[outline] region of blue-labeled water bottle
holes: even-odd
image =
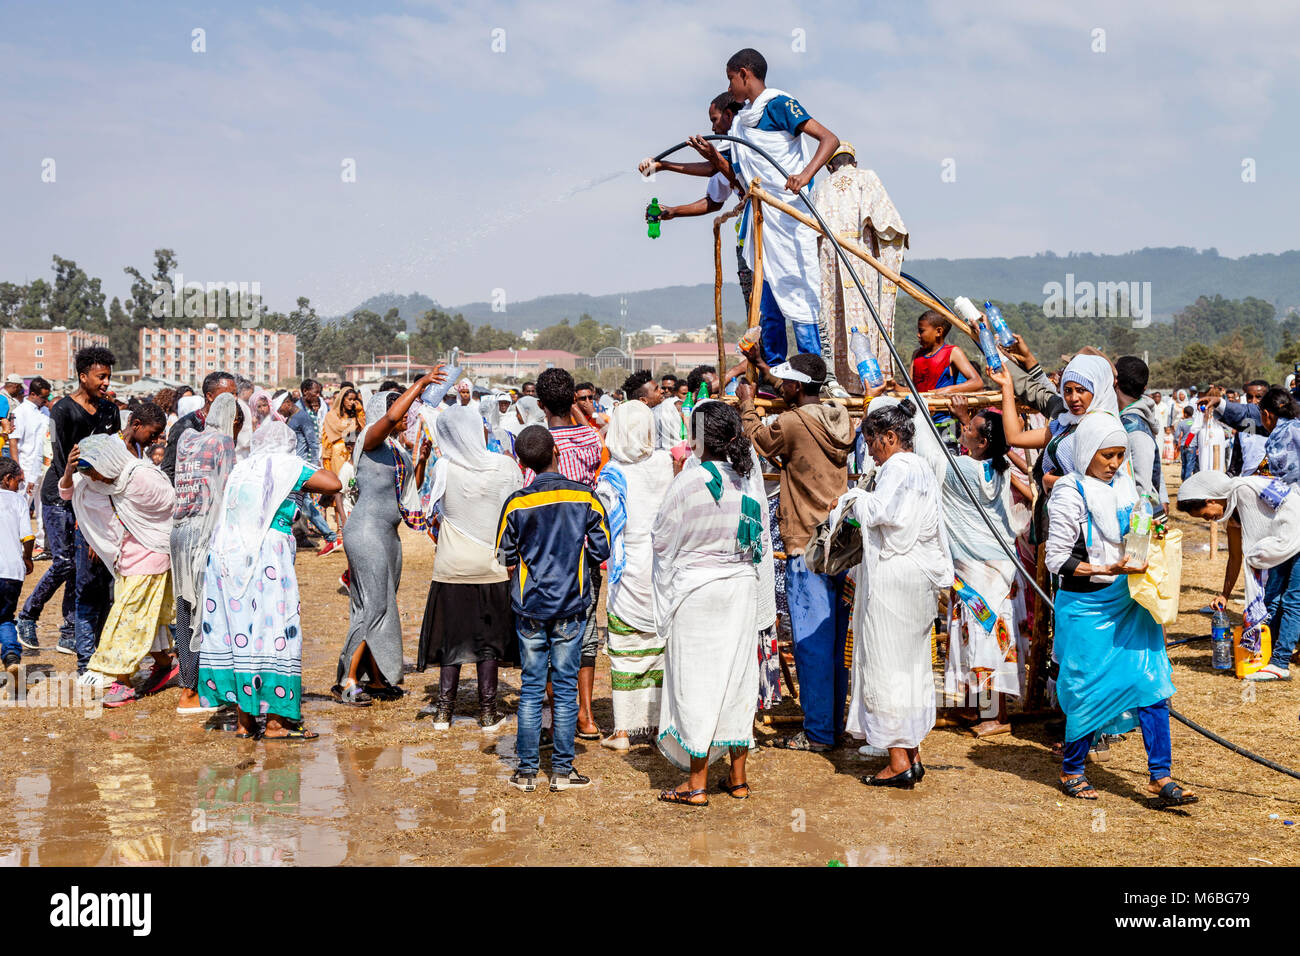
[[[884,378],[878,362],[871,349],[869,339],[856,327],[852,327],[849,345],[851,354],[860,377],[864,384],[873,388],[878,387],[884,383]]]
[[[1233,668],[1233,654],[1232,629],[1227,613],[1223,609],[1215,608],[1212,617],[1212,667],[1216,670],[1229,670]]]
[[[1015,345],[1015,336],[1007,325],[999,309],[990,301],[986,300],[984,304],[984,314],[992,325],[998,343],[1004,347],[1009,348]]]
[[[981,320],[977,322],[978,334],[978,341],[987,366],[990,371],[1000,371],[1003,366],[994,335],[986,321]]]

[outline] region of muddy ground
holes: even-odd
[[[927,779],[913,792],[868,789],[858,779],[884,764],[847,748],[826,756],[761,749],[749,762],[754,795],[744,802],[713,794],[709,808],[689,810],[655,802],[656,792],[681,780],[680,774],[647,745],[623,756],[580,741],[577,766],[597,781],[589,791],[520,794],[506,784],[513,760],[513,717],[498,734],[477,729],[473,669],[466,668],[455,726],[441,733],[413,717],[436,688],[437,671],[407,673],[407,698],[361,710],[341,708],[327,698],[347,617],[347,601],[337,581],[345,561],[304,551],[298,559],[307,654],[305,720],[323,736],[311,744],[248,742],[175,713],[176,689],[90,719],[80,707],[4,708],[0,722],[0,862],[28,865],[401,864],[733,864],[1126,865],[1295,865],[1300,783],[1250,762],[1174,723],[1174,774],[1203,797],[1188,810],[1153,810],[1144,795],[1145,757],[1137,734],[1116,745],[1108,763],[1090,765],[1089,777],[1102,794],[1097,804],[1067,799],[1056,789],[1057,770],[1041,723],[1022,723],[1009,735],[979,741],[958,730],[936,729],[924,743]],[[1253,686],[1211,669],[1208,641],[1172,649],[1178,711],[1273,760],[1300,768],[1300,683]],[[1172,523],[1186,532],[1182,612],[1168,639],[1209,633],[1209,619],[1197,612],[1219,588],[1227,551],[1209,555],[1207,527],[1179,517]],[[433,553],[426,539],[406,534],[406,566],[400,595],[408,661],[413,661]],[[74,659],[54,652],[57,608],[51,606],[40,624],[42,653],[24,663],[67,673]],[[607,657],[598,660],[597,720],[611,725]],[[502,700],[512,715],[517,702],[518,671],[503,671]]]

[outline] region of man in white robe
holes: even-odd
[[[908,238],[906,227],[875,171],[858,169],[853,145],[842,141],[827,165],[830,175],[821,181],[813,193],[814,203],[830,228],[840,240],[854,242],[896,273],[901,269]],[[891,368],[888,349],[853,279],[851,271],[840,260],[830,240],[818,236],[821,285],[820,291],[823,357],[836,379],[856,395],[864,392],[848,347],[851,328],[858,327],[868,338],[872,351],[883,370]],[[888,336],[892,339],[897,286],[861,260],[850,259],[852,272],[862,281]]]
[[[835,134],[811,117],[791,94],[765,86],[767,63],[758,51],[746,48],[733,55],[726,65],[730,93],[746,106],[737,114],[731,130],[732,134],[768,152],[785,171],[784,175],[755,150],[734,143],[732,160],[743,186],[757,179],[763,189],[797,208],[806,206],[797,193],[812,183],[813,176],[829,159],[840,142]],[[770,206],[764,206],[762,235],[763,281],[760,304],[763,357],[771,367],[785,361],[787,346],[785,321],[793,324],[798,352],[822,355],[818,324],[820,291],[816,232]],[[754,266],[754,242],[744,243],[748,267]],[[807,137],[819,143],[812,153]]]

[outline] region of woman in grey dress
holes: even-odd
[[[404,517],[398,486],[409,493],[419,484],[424,462],[413,468],[411,456],[394,435],[404,427],[408,411],[426,387],[444,380],[441,364],[400,394],[395,391],[376,393],[366,405],[366,429],[358,443],[359,458],[356,465],[357,501],[344,527],[343,540],[350,566],[350,623],[331,694],[337,702],[354,706],[368,706],[374,698],[391,699],[399,698],[403,667],[401,622],[396,597],[401,578],[402,552],[398,529]]]

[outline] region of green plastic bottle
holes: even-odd
[[[660,224],[659,220],[662,210],[657,201],[657,197],[653,197],[651,202],[646,211],[646,219],[648,223],[648,228],[647,233],[650,239],[660,238]]]

